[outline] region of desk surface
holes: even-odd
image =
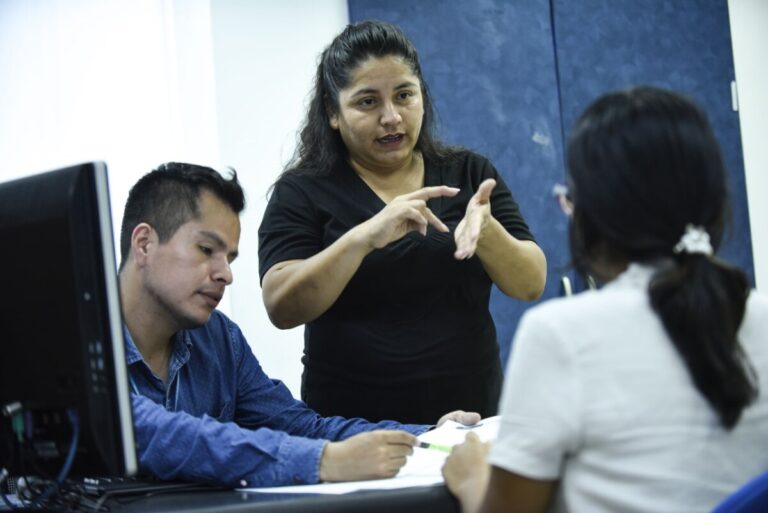
[[[234,491],[212,491],[208,490],[166,493],[150,496],[135,496],[109,500],[107,503],[112,513],[144,513],[148,511],[163,513],[187,512],[192,513],[212,513],[259,512],[263,511],[291,513],[308,512],[316,513],[333,512],[393,512],[404,513],[415,512],[422,513],[426,511],[433,512],[459,513],[459,504],[449,493],[443,484],[435,486],[407,488],[391,490],[364,491],[340,495],[269,494]]]

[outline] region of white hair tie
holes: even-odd
[[[713,249],[710,240],[710,236],[702,226],[695,226],[689,223],[686,226],[685,232],[678,243],[674,246],[673,251],[677,254],[683,252],[690,254],[698,254],[713,255]]]

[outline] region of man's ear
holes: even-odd
[[[149,253],[158,241],[156,232],[148,223],[140,223],[133,229],[131,237],[131,251],[138,266],[142,267],[146,264]]]

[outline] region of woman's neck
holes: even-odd
[[[415,152],[409,162],[398,168],[387,170],[370,170],[354,161],[349,162],[353,169],[368,186],[386,203],[391,202],[395,197],[416,191],[424,186],[425,170],[424,161],[420,154]]]

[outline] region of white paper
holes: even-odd
[[[413,453],[395,477],[388,479],[307,485],[260,488],[246,488],[241,490],[248,492],[274,493],[341,494],[362,490],[392,489],[434,485],[444,482],[441,470],[448,453],[440,450],[415,447]],[[442,445],[451,446],[462,443],[469,432],[475,432],[482,441],[494,441],[498,433],[500,416],[485,418],[475,426],[465,426],[453,421],[447,421],[441,426],[417,437],[420,441]]]

